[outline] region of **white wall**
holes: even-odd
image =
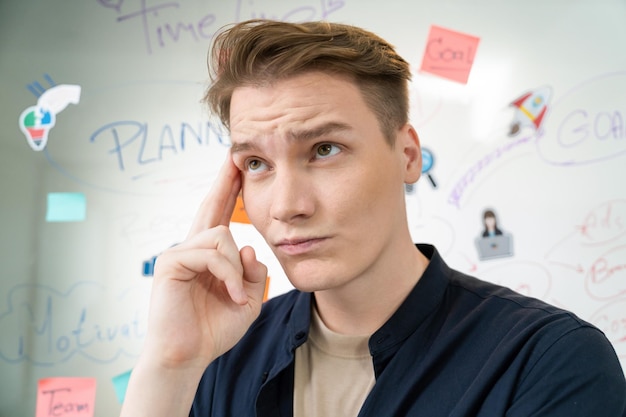
[[[257,16],[299,21],[325,19],[361,25],[389,39],[414,66],[412,119],[424,145],[436,155],[431,174],[437,185],[436,189],[424,177],[406,197],[414,240],[435,243],[451,266],[572,310],[603,329],[626,364],[626,187],[626,53],[626,4],[623,0],[583,1],[405,0],[267,0],[209,1],[189,0],[47,1],[25,0],[0,3],[0,124],[1,258],[0,312],[0,416],[34,415],[37,379],[52,376],[96,376],[98,383],[96,416],[115,415],[120,410],[110,378],[131,368],[141,345],[151,278],[142,276],[142,263],[184,237],[197,205],[207,191],[226,151],[228,140],[210,120],[199,102],[206,85],[206,56],[210,35],[224,24]],[[467,85],[419,71],[432,23],[481,38]],[[28,86],[50,87],[45,74],[55,83],[81,85],[81,100],[59,113],[44,152],[32,151],[17,124],[21,112],[38,101]],[[515,137],[507,135],[517,110],[508,104],[523,94],[546,85],[551,91],[542,130],[524,129]],[[501,228],[513,236],[513,256],[481,261],[473,241],[482,233],[482,210],[494,207]],[[87,210],[84,222],[52,223],[45,221],[48,192],[80,192],[86,196]],[[237,241],[255,244],[270,267],[272,297],[291,288],[271,254],[250,225],[233,225]],[[115,151],[115,135],[123,148]]]

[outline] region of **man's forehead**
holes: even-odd
[[[231,140],[234,145],[233,152],[252,149],[253,144],[266,143],[267,139],[278,139],[282,141],[301,142],[327,137],[337,137],[349,131],[354,131],[366,116],[363,112],[371,112],[363,99],[360,91],[356,85],[344,77],[335,76],[321,72],[312,72],[276,81],[270,85],[254,86],[247,85],[236,88],[231,99],[230,120]]]
[[[340,135],[353,129],[349,124],[338,121],[328,121],[307,127],[301,126],[290,129],[286,129],[282,135],[286,139],[290,142],[298,143],[299,142],[307,142]],[[243,152],[253,150],[259,150],[261,139],[272,139],[265,135],[255,135],[254,133],[250,136],[243,135],[240,137],[232,137],[231,153]]]

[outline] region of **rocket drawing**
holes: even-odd
[[[519,133],[523,127],[529,127],[538,132],[544,119],[552,93],[550,86],[542,86],[526,93],[513,101],[510,105],[516,107],[516,109],[510,129],[509,136],[513,136]]]

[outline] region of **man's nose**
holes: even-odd
[[[298,169],[278,168],[275,172],[272,187],[271,217],[276,220],[288,223],[307,218],[313,214],[315,207],[314,187],[309,176],[304,168]]]

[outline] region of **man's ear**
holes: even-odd
[[[403,156],[405,160],[405,175],[404,182],[407,184],[413,184],[420,178],[422,170],[422,157],[418,134],[412,125],[407,123],[399,130],[397,145],[401,147]]]

